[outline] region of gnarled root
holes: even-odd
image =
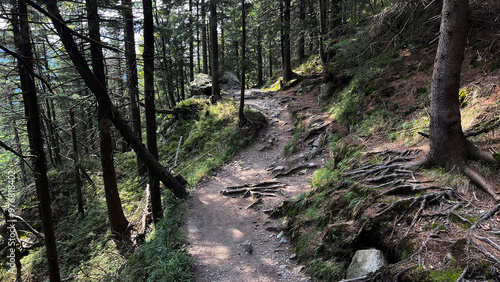
[[[498,193],[493,185],[482,175],[468,165],[464,165],[460,167],[460,169],[473,183],[481,188],[495,199],[496,203],[500,201],[500,195],[496,194]]]

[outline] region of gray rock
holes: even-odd
[[[198,74],[197,74],[195,79],[190,84],[190,90],[191,96],[204,96],[206,97],[211,95],[212,81],[212,77],[206,74],[200,73]]]
[[[252,254],[253,250],[253,248],[251,242],[247,240],[247,241],[241,244],[241,246],[242,246],[245,253]]]
[[[301,88],[310,87],[308,86],[313,86],[313,87],[318,84],[318,80],[316,79],[306,79],[304,80],[303,80],[300,86]]]
[[[335,87],[334,89],[334,84],[331,82],[326,82],[328,83],[323,83],[320,87],[320,93],[318,99],[320,101],[322,101],[331,97],[333,94]]]
[[[386,261],[384,255],[380,250],[372,249],[365,250],[358,250],[355,254],[350,265],[349,265],[346,278],[348,279],[352,279],[364,276],[370,273],[375,272],[386,264]]]
[[[229,90],[240,89],[241,85],[241,84],[237,76],[233,71],[227,70],[225,70],[219,81],[221,90],[225,90],[225,91]]]

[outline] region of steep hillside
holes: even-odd
[[[423,159],[428,151],[429,100],[431,80],[439,30],[439,6],[408,6],[386,10],[372,21],[370,27],[362,27],[355,36],[338,39],[336,55],[330,65],[329,76],[324,78],[322,90],[317,90],[321,103],[333,119],[328,140],[329,162],[314,173],[311,183],[313,191],[283,205],[282,214],[299,259],[307,264],[308,274],[332,282],[345,278],[346,270],[356,250],[376,247],[384,252],[389,264],[374,275],[355,281],[458,281],[462,279],[498,279],[500,266],[498,202],[459,173],[436,168],[428,169],[416,168],[409,165]],[[493,1],[472,1],[466,52],[462,69],[461,102],[462,126],[469,140],[484,150],[497,154],[500,147],[496,131],[499,125],[500,91],[497,86],[500,75],[499,49],[500,5]],[[500,191],[499,167],[480,162],[469,163],[489,180]],[[402,19],[407,28],[401,28],[399,33],[391,32],[390,24]],[[415,17],[402,17],[416,12],[426,17],[427,21],[415,21]],[[301,109],[300,95],[291,105],[291,109]]]

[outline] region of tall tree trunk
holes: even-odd
[[[429,157],[435,164],[446,168],[450,168],[463,161],[466,156],[467,146],[467,141],[464,136],[461,125],[460,107],[459,100],[460,76],[466,39],[468,11],[468,0],[445,0],[443,6],[440,37],[438,47],[432,81],[431,92],[430,131],[430,148]]]
[[[49,183],[47,175],[47,167],[41,128],[36,89],[34,78],[32,74],[34,70],[32,49],[26,1],[24,0],[18,0],[18,10],[19,20],[16,43],[18,51],[25,59],[19,63],[20,78],[24,105],[31,153],[34,157],[33,164],[39,204],[39,210],[45,237],[44,243],[46,248],[48,264],[49,276],[51,282],[60,281],[60,276],[52,215],[50,195],[49,194]],[[17,18],[15,21],[17,26]]]
[[[47,11],[42,8],[30,0],[28,0],[31,6],[50,18],[69,56],[80,75],[94,95],[98,103],[102,104],[108,116],[122,136],[130,145],[135,152],[140,155],[148,167],[149,171],[153,172],[167,188],[171,190],[176,197],[185,198],[188,194],[185,188],[169,171],[164,168],[152,154],[148,151],[129,126],[112,102],[106,88],[100,84],[90,69],[87,63],[79,51],[77,44],[73,39],[71,31],[64,21],[59,11],[56,0],[46,0]]]
[[[293,74],[291,66],[291,56],[290,23],[290,10],[291,0],[284,0],[284,20],[283,47],[284,47],[283,54],[284,56],[283,60],[284,64],[283,69],[283,80],[286,82],[291,81]]]
[[[207,38],[206,17],[206,9],[205,0],[201,0],[201,12],[202,40],[202,51],[203,69],[202,73],[208,74],[208,42]]]
[[[16,144],[16,148],[17,152],[21,155],[23,155],[23,149],[21,141],[20,142],[19,132],[16,120],[12,120],[12,124],[14,133],[14,140]],[[20,157],[19,164],[21,172],[21,177],[23,186],[26,187],[28,186],[28,182],[25,164],[24,160]],[[11,97],[8,98],[9,102],[9,106],[12,113],[16,112],[15,111],[13,103]]]
[[[314,10],[314,0],[307,0],[308,2],[308,10],[309,20],[316,20],[317,17],[316,16]],[[312,34],[310,35],[309,42],[309,54],[313,54],[314,52],[314,45],[315,31],[312,31]]]
[[[467,140],[463,133],[461,122],[459,96],[461,68],[463,59],[466,40],[469,4],[469,0],[444,0],[441,18],[441,26],[439,42],[434,67],[431,89],[430,130],[430,150],[426,160],[427,164],[435,165],[450,169],[457,168],[476,184],[482,188],[498,202],[500,198],[496,187],[494,186],[479,173],[470,167],[467,162],[468,157],[485,161],[496,165],[499,163],[491,153],[481,151]]]
[[[193,24],[193,0],[189,0],[188,4],[189,10],[189,16],[188,20],[189,28],[189,74],[188,72],[189,77],[189,81],[193,81],[194,79],[194,47],[193,32],[192,28]]]
[[[134,20],[132,10],[132,4],[131,0],[122,0],[123,11],[123,15],[125,23],[125,52],[127,68],[127,82],[130,99],[130,107],[133,129],[138,139],[142,139],[141,120],[139,102],[138,74],[137,71],[137,62],[135,46]],[[136,156],[138,171],[138,175],[145,175],[147,172],[147,167],[139,155]]]
[[[217,9],[216,0],[210,0],[210,26],[211,48],[211,59],[212,81],[212,95],[215,102],[221,99],[219,81],[219,71],[218,44],[217,21]]]
[[[144,49],[143,53],[144,65],[144,84],[145,106],[147,141],[147,147],[156,160],[158,158],[158,153],[156,131],[155,95],[154,86],[154,56],[155,52],[154,47],[154,36],[153,11],[152,0],[143,0],[144,24]],[[151,170],[149,173],[149,186],[151,198],[151,205],[153,217],[153,220],[156,224],[163,216],[163,212],[161,198],[161,193],[159,184],[159,180]]]
[[[108,215],[111,231],[114,235],[122,236],[128,227],[128,221],[124,215],[118,190],[114,162],[113,142],[111,134],[111,122],[103,105],[98,104],[98,121],[100,136],[100,156],[103,173],[103,179]],[[97,0],[87,0],[86,2],[88,17],[88,22],[89,36],[92,40],[90,44],[93,72],[100,84],[106,89],[106,78],[104,62],[104,56],[102,51],[100,35],[100,19],[98,13]]]
[[[181,100],[185,100],[186,99],[185,90],[185,77],[184,64],[184,60],[181,56],[180,67],[179,85],[180,91],[180,98]]]
[[[304,27],[299,33],[298,52],[298,58],[300,63],[302,63],[305,57],[305,31]],[[306,15],[306,1],[308,0],[300,0],[299,13],[299,20],[301,25],[305,25]]]
[[[239,115],[239,119],[238,123],[241,128],[247,123],[244,113],[244,101],[245,101],[244,97],[246,85],[245,79],[246,69],[246,40],[246,17],[245,0],[241,0],[241,13],[242,11],[241,20],[242,26],[241,49],[241,89],[240,96]]]
[[[326,55],[324,49],[325,49],[326,37],[327,29],[326,31],[327,23],[327,0],[319,0],[319,21],[320,27],[319,31],[320,35],[319,40],[319,51],[321,62],[323,66],[323,69],[326,69],[325,66],[327,63]]]
[[[197,46],[196,50],[197,54],[197,73],[200,73],[202,69],[201,68],[201,54],[200,50],[201,46],[200,33],[200,29],[199,24],[197,24],[196,31],[196,38]],[[200,21],[200,5],[199,0],[195,0],[196,6],[196,22],[199,23]]]
[[[273,51],[272,53],[273,48],[272,43],[272,39],[269,39],[269,78],[272,78],[273,76],[273,68],[272,55]]]
[[[166,74],[167,82],[166,80],[167,86],[167,91],[170,104],[173,109],[176,105],[176,101],[174,95],[173,82],[172,84],[173,78],[173,76],[169,70],[170,70],[174,67],[171,63],[169,66],[169,61],[172,60],[167,58],[166,46],[166,41],[165,36],[161,36],[162,44],[162,59],[164,66],[164,71]]]
[[[221,21],[221,25],[220,30],[221,28],[221,33],[220,38],[221,36],[220,54],[220,63],[223,67],[225,64],[225,27],[224,29],[225,25],[223,19]],[[224,10],[223,13],[221,14],[224,14]]]
[[[260,26],[258,26],[257,29],[257,48],[256,46],[257,54],[257,86],[259,87],[263,85],[263,63],[262,44],[262,32]]]
[[[74,111],[72,107],[70,110],[70,121],[73,149],[74,168],[76,188],[77,199],[78,213],[83,216],[84,214],[83,202],[82,191],[82,183],[80,175],[80,162],[78,146],[78,142],[76,132],[76,126],[75,122]]]

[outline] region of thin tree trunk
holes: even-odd
[[[18,153],[22,156],[23,154],[22,144],[20,140],[18,128],[16,120],[12,120],[13,129],[14,133],[14,140],[16,143],[16,149]],[[24,187],[27,187],[28,183],[27,175],[26,170],[25,163],[23,159],[19,159],[19,164],[21,172],[21,176],[22,182]],[[12,113],[14,113],[15,112],[13,103],[10,97],[8,98],[9,102],[9,106]]]
[[[35,178],[35,182],[37,189],[37,193],[39,204],[39,210],[45,237],[44,243],[46,248],[50,281],[53,282],[61,281],[60,276],[54,230],[52,218],[51,200],[49,193],[49,184],[47,176],[47,172],[46,159],[44,149],[44,142],[42,136],[38,106],[36,87],[32,74],[34,70],[32,62],[33,58],[27,9],[26,0],[18,0],[19,28],[18,37],[16,43],[19,53],[23,56],[24,60],[19,63],[21,86],[23,93],[23,99],[25,107],[25,114],[27,118],[27,126],[30,146],[32,155],[37,157],[33,158]]]
[[[197,49],[196,47],[197,53],[197,73],[200,73],[201,71],[201,56],[200,47],[201,43],[200,38],[200,31],[199,24],[197,25],[196,30],[196,35]],[[196,22],[198,23],[200,22],[200,5],[199,0],[196,0]]]
[[[272,52],[273,48],[272,43],[272,39],[269,39],[269,78],[272,78],[273,76],[273,67],[272,56],[273,50]]]
[[[259,87],[263,85],[263,63],[262,44],[262,34],[260,26],[258,26],[257,31],[257,49],[256,47],[257,53],[257,86]]]
[[[206,9],[205,0],[201,0],[201,17],[202,23],[201,21],[202,31],[202,51],[203,69],[202,73],[208,74],[208,46],[207,48],[208,43],[207,38],[206,17]]]
[[[137,72],[137,61],[135,47],[134,22],[132,10],[132,4],[131,0],[122,0],[123,11],[123,15],[125,23],[125,52],[127,68],[127,82],[130,99],[130,106],[133,128],[137,138],[142,138],[141,121],[139,102],[138,73]],[[147,172],[147,167],[139,155],[136,156],[138,171],[138,175],[145,175]]]
[[[290,24],[290,8],[291,0],[284,0],[284,25],[283,42],[284,48],[283,53],[284,57],[283,76],[283,80],[286,82],[291,81],[293,74],[291,66],[291,57]]]
[[[155,52],[154,47],[154,35],[153,12],[152,0],[143,0],[144,24],[144,49],[143,53],[144,67],[144,84],[145,106],[147,141],[147,147],[155,159],[158,159],[158,153],[156,131],[155,95],[154,86],[154,56]],[[149,179],[149,183],[153,220],[156,224],[163,216],[163,211],[161,199],[161,194],[158,177],[151,171],[148,173]]]
[[[84,214],[83,202],[82,191],[82,184],[80,174],[80,162],[78,148],[78,143],[76,133],[76,127],[73,107],[70,110],[70,120],[71,132],[73,147],[74,170],[75,176],[76,189],[77,199],[78,213],[83,216]]]
[[[217,21],[217,9],[216,0],[210,0],[210,26],[211,48],[211,55],[212,61],[211,59],[212,81],[212,95],[215,102],[221,99],[219,81],[219,71],[218,44]]]
[[[118,190],[116,178],[116,173],[114,165],[114,160],[113,143],[111,133],[111,123],[105,109],[103,109],[103,105],[98,104],[98,120],[100,135],[100,156],[103,173],[103,179],[107,208],[111,231],[114,235],[122,236],[128,227],[128,221],[124,215]],[[100,19],[98,13],[97,0],[86,0],[87,7],[89,36],[92,40],[90,44],[93,71],[99,83],[106,89],[106,79],[104,61],[104,57],[100,43]]]
[[[193,0],[189,0],[188,4],[189,10],[189,16],[188,20],[189,28],[189,71],[188,73],[189,77],[189,81],[193,81],[194,79],[194,47],[193,32],[192,28],[193,24],[193,20],[192,16],[193,12]]]
[[[164,66],[164,71],[166,74],[167,91],[170,104],[173,109],[176,105],[176,101],[174,96],[173,83],[172,85],[173,76],[169,70],[171,70],[173,66],[171,63],[169,66],[168,62],[172,59],[168,59],[167,57],[166,46],[166,41],[164,36],[161,37],[162,43],[162,59]]]
[[[325,66],[327,62],[326,56],[324,51],[324,47],[326,39],[326,35],[327,11],[327,7],[326,0],[319,0],[319,17],[320,21],[319,23],[320,27],[319,46],[319,52],[321,61],[323,66]],[[322,68],[325,69],[325,67]]]
[[[28,0],[31,6],[50,18],[67,52],[75,67],[85,82],[87,86],[94,94],[98,103],[102,104],[111,120],[124,139],[129,143],[134,151],[139,154],[147,165],[150,171],[156,174],[156,175],[164,185],[172,191],[176,197],[183,198],[187,197],[187,191],[177,179],[159,163],[157,159],[146,149],[141,140],[137,138],[135,134],[123,118],[121,114],[113,104],[106,89],[99,83],[81,54],[76,43],[73,39],[70,29],[65,25],[58,8],[56,0],[46,0],[48,11],[46,11],[30,0]]]
[[[239,115],[239,119],[238,123],[241,128],[246,124],[246,119],[244,113],[244,104],[245,100],[244,97],[246,85],[245,86],[246,61],[245,63],[246,57],[245,59],[246,53],[246,17],[245,0],[241,0],[242,24],[241,50],[241,89],[240,96]]]
[[[302,63],[305,57],[305,32],[303,28],[299,33],[298,52],[298,58],[300,63]],[[299,20],[302,25],[303,25],[306,19],[306,1],[308,0],[300,0],[299,13]]]

